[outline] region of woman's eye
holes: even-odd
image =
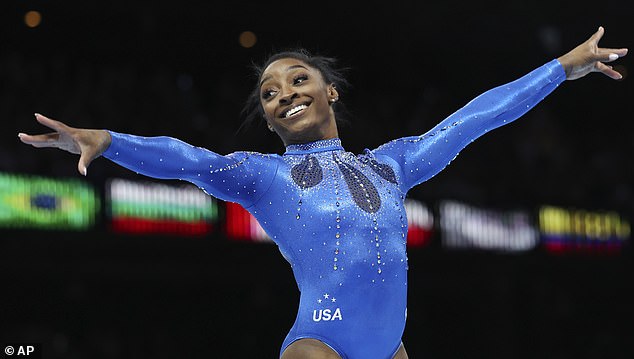
[[[266,100],[267,99],[268,99],[274,95],[274,91],[272,90],[267,90],[262,93],[262,98]]]
[[[308,76],[304,75],[300,75],[296,77],[295,77],[293,81],[294,84],[298,84],[303,82],[304,81],[308,79]]]

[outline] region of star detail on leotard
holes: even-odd
[[[330,295],[326,293],[326,294],[323,295],[324,298],[327,299],[331,296]]]

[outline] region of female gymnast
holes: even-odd
[[[589,39],[561,57],[554,59],[513,82],[492,89],[478,96],[423,135],[397,139],[357,155],[345,151],[338,136],[334,106],[340,98],[341,77],[330,58],[313,56],[304,51],[278,53],[267,60],[258,71],[259,79],[247,108],[262,116],[270,129],[278,135],[286,147],[284,155],[241,152],[222,155],[167,137],[142,137],[105,130],[78,129],[36,113],[36,121],[56,132],[37,135],[18,134],[20,140],[36,147],[54,147],[79,155],[78,171],[85,176],[89,165],[96,157],[103,156],[129,169],[153,178],[186,180],[193,183],[212,196],[240,204],[257,218],[291,266],[301,294],[297,318],[281,347],[281,359],[306,358],[397,359],[408,358],[401,340],[406,321],[407,271],[406,243],[407,223],[403,202],[408,190],[437,174],[468,144],[488,131],[515,120],[527,112],[565,80],[573,80],[598,71],[614,79],[621,79],[622,75],[606,64],[626,55],[627,49],[608,49],[597,46],[605,30],[600,27]]]

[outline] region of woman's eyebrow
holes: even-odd
[[[308,70],[305,66],[298,64],[294,65],[292,65],[286,68],[285,71],[287,72],[294,69],[298,68],[302,68]],[[262,79],[260,83],[260,88],[264,82],[271,78],[270,74]]]

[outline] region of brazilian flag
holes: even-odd
[[[0,173],[0,227],[11,228],[27,228],[73,230],[85,230],[93,226],[100,207],[100,201],[94,189],[88,184],[76,179],[64,180],[30,176]]]

